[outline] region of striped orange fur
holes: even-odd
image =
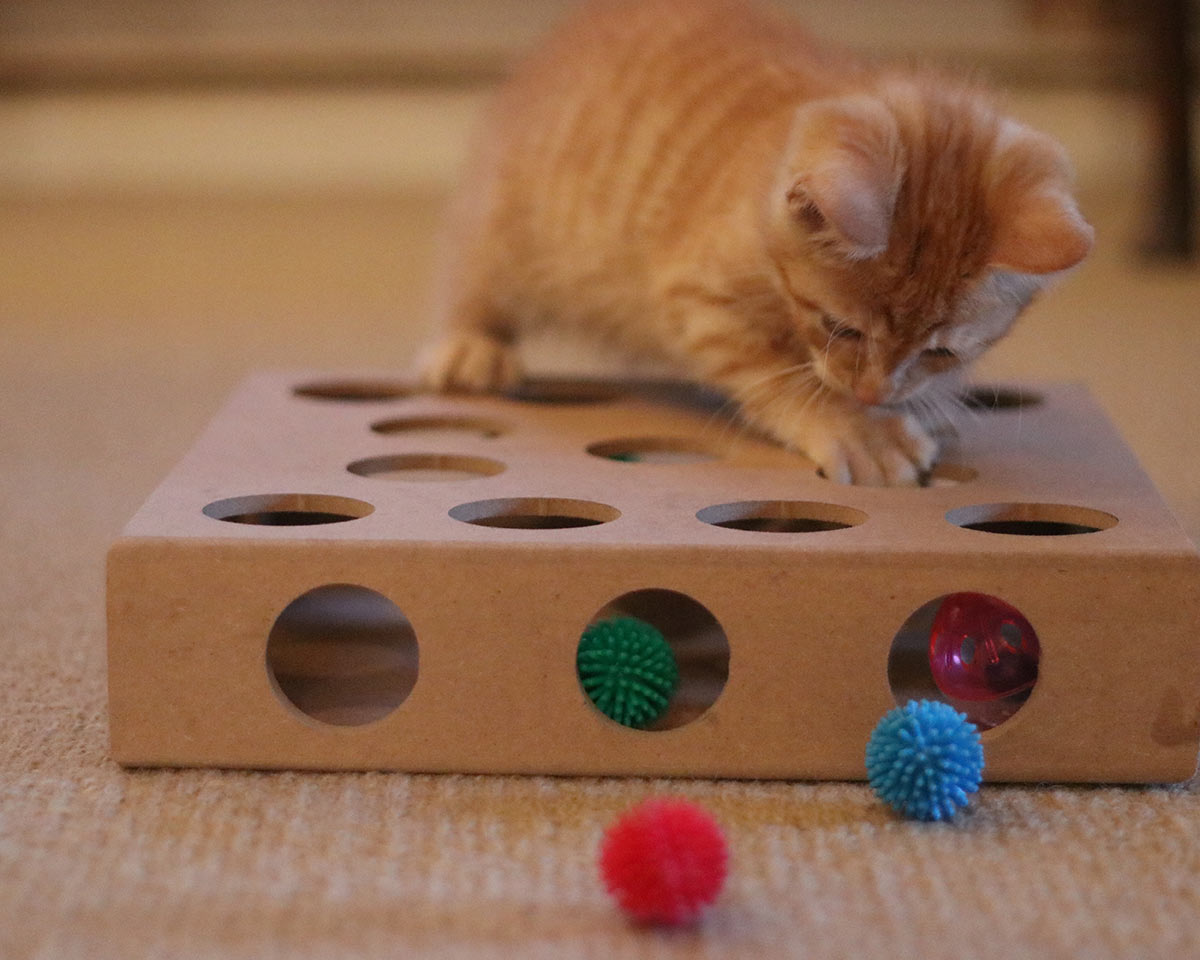
[[[849,483],[915,483],[933,463],[938,449],[927,420],[967,366],[1005,333],[1039,288],[1086,256],[1093,238],[1072,197],[1068,164],[1058,144],[1003,115],[978,86],[931,71],[864,63],[818,45],[791,18],[747,0],[598,0],[583,5],[516,71],[487,116],[450,219],[438,300],[439,337],[424,356],[424,378],[434,389],[479,391],[505,388],[521,375],[516,350],[521,334],[537,327],[568,328],[614,342],[633,355],[655,357],[735,398],[749,424],[813,459],[829,476]]]

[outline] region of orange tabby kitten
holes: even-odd
[[[627,351],[670,359],[688,375],[735,397],[747,422],[814,460],[828,476],[847,483],[904,484],[920,481],[936,460],[937,442],[919,415],[954,393],[956,374],[1002,337],[1046,280],[1084,259],[1093,237],[1072,199],[1067,161],[1055,142],[1000,114],[977,88],[936,75],[860,64],[818,48],[790,19],[742,0],[607,0],[585,4],[516,75],[495,104],[455,213],[442,289],[443,338],[425,354],[423,377],[435,390],[501,390],[520,378],[514,343],[532,325],[567,325],[614,340]]]

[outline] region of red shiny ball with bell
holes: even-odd
[[[1037,680],[1040,649],[1038,637],[1029,621],[1014,606],[986,594],[963,592],[945,597],[936,613],[931,630],[929,654],[931,671],[936,685],[946,696],[967,701],[989,701],[1007,698],[1030,690]]]

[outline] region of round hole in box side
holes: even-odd
[[[436,482],[457,481],[497,475],[505,470],[505,465],[498,461],[481,457],[440,454],[419,453],[371,457],[353,462],[346,467],[348,471],[359,476],[409,482]]]
[[[827,532],[845,529],[859,525],[867,519],[867,514],[853,508],[827,503],[804,501],[744,501],[710,506],[699,511],[696,515],[698,519],[713,526],[742,531],[790,534]]]
[[[372,431],[386,435],[401,434],[405,435],[414,434],[428,435],[435,434],[469,435],[489,439],[498,437],[509,431],[509,425],[500,421],[484,418],[447,416],[392,418],[375,422],[371,426]]]
[[[659,465],[669,465],[711,462],[720,459],[720,454],[710,445],[698,439],[683,437],[641,437],[635,438],[609,440],[591,444],[585,449],[593,456],[620,462]]]
[[[677,669],[677,682],[665,707],[654,720],[637,728],[655,731],[675,729],[697,719],[716,703],[723,691],[729,676],[730,647],[724,629],[709,609],[692,597],[672,589],[648,588],[627,592],[607,603],[589,620],[585,634],[595,627],[604,633],[613,622],[631,619],[637,624],[647,625],[665,641]],[[575,669],[582,693],[590,706],[620,723],[611,713],[611,699],[602,707],[606,686],[594,665],[582,661],[577,647]],[[637,689],[636,662],[628,665],[633,672],[615,679],[631,683]]]
[[[417,681],[418,655],[416,635],[410,622],[395,604],[380,593],[358,585],[338,583],[321,586],[304,593],[287,605],[273,624],[266,644],[266,667],[276,695],[309,718],[335,726],[357,726],[377,721],[392,712],[410,695]]]
[[[620,517],[620,511],[608,505],[589,501],[559,498],[531,497],[527,498],[504,498],[471,502],[458,505],[450,509],[449,514],[452,518],[473,525],[498,528],[535,530],[564,529],[593,526],[610,522]]]
[[[342,379],[307,383],[293,388],[294,395],[309,399],[348,403],[368,403],[389,401],[409,396],[412,391],[410,387],[398,381],[375,379]]]
[[[1034,627],[1017,608],[997,597],[972,591],[941,595],[919,606],[903,623],[892,640],[887,665],[887,677],[892,694],[898,706],[915,699],[938,700],[950,704],[983,730],[1003,723],[1021,709],[1035,689],[1041,657],[1040,641]]]
[[[1080,535],[1101,532],[1117,525],[1119,519],[1111,514],[1090,508],[1059,504],[1033,503],[999,503],[969,506],[950,511],[946,516],[949,522],[965,529],[992,534],[1039,537]]]
[[[209,517],[226,522],[265,526],[303,526],[342,523],[365,517],[373,512],[374,506],[364,501],[346,497],[318,494],[300,494],[291,493],[241,496],[214,501],[202,508],[202,512]]]

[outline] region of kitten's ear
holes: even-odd
[[[1053,273],[1073,267],[1083,260],[1092,247],[1095,232],[1082,216],[1070,191],[1070,170],[1064,151],[1050,138],[1015,125],[1003,135],[1006,142],[997,159],[997,176],[992,197],[993,236],[990,262],[992,266],[1028,274],[1041,275]]]
[[[884,251],[888,244],[897,192],[903,175],[903,162],[898,129],[893,115],[881,101],[867,96],[849,96],[811,103],[797,111],[784,164],[784,189],[790,215],[796,222],[811,229],[831,228],[850,259],[867,259]]]

